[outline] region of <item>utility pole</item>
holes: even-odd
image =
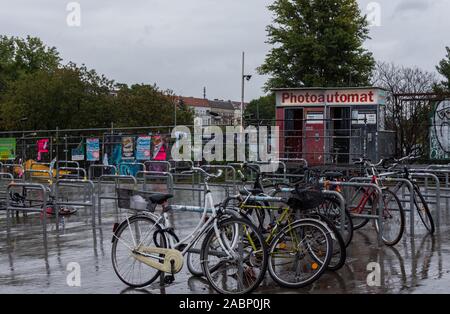
[[[242,52],[242,73],[241,77],[242,81],[241,92],[241,102],[240,115],[240,119],[242,130],[243,128],[243,109],[244,105],[245,89],[245,52]]]
[[[241,94],[241,109],[240,111],[241,115],[240,120],[241,118],[241,126],[243,129],[243,113],[244,107],[245,89],[245,80],[249,81],[252,77],[252,75],[249,75],[245,74],[245,52],[243,52],[242,55],[242,73],[241,78],[242,80],[242,84],[241,89],[242,87]]]

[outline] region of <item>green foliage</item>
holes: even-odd
[[[438,66],[436,66],[437,71],[446,79],[440,83],[443,85],[437,88],[446,92],[450,92],[450,47],[446,47],[447,54],[445,58],[440,61]]]
[[[115,100],[115,112],[116,122],[118,126],[158,126],[173,125],[175,120],[174,109],[177,103],[176,99],[168,92],[161,92],[156,85],[147,85],[137,84],[130,87],[122,84],[117,92],[117,96]],[[193,118],[193,113],[185,106],[177,107],[177,124],[192,124]]]
[[[57,68],[61,60],[55,47],[48,47],[38,38],[28,36],[24,39],[14,37],[0,36],[0,96],[6,90],[8,83],[18,79],[23,75],[31,73],[40,70],[53,70]]]
[[[363,43],[368,37],[368,25],[364,15],[362,16],[356,0],[277,0],[268,8],[274,13],[274,24],[267,27],[268,37],[268,43],[274,46],[267,56],[264,64],[258,69],[261,74],[266,74],[271,76],[265,86],[266,91],[278,87],[297,87],[301,86],[310,87],[355,86],[368,85],[374,65],[374,60],[371,53],[363,48]]]
[[[52,130],[57,129],[100,128],[110,127],[112,122],[117,126],[130,127],[173,125],[174,121],[174,109],[177,102],[171,93],[160,91],[156,85],[133,85],[129,87],[124,84],[118,84],[93,70],[71,63],[61,65],[59,55],[55,48],[48,48],[37,38],[28,37],[24,39],[2,36],[0,40],[0,130]],[[178,106],[177,113],[177,124],[192,124],[193,118],[192,112],[184,106]],[[22,122],[23,117],[28,119]]]
[[[258,120],[263,124],[270,124],[274,121],[275,117],[275,98],[274,94],[268,94],[270,95],[263,96],[257,99],[252,100],[247,106],[244,112],[244,116],[248,124],[255,124]]]

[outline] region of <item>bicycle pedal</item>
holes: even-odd
[[[164,278],[164,284],[168,285],[174,282],[175,281],[175,277],[172,275],[166,275]]]
[[[178,246],[177,250],[181,252],[187,247],[187,244],[182,244]]]

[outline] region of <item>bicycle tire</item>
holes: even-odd
[[[229,218],[224,220],[219,221],[217,226],[220,232],[220,236],[222,240],[229,235],[229,231],[227,227],[231,226],[231,232],[235,232],[236,227],[232,225],[241,224],[247,226],[250,232],[246,230],[246,235],[240,241],[236,241],[237,248],[242,252],[242,244],[248,244],[253,245],[255,251],[248,255],[248,259],[241,260],[226,256],[225,250],[222,252],[219,251],[220,245],[215,247],[210,252],[212,241],[217,240],[215,229],[213,228],[207,233],[203,242],[201,254],[203,263],[202,263],[205,276],[213,289],[222,294],[242,294],[249,293],[258,288],[264,278],[267,267],[268,256],[265,241],[257,227],[247,219],[243,218]],[[245,272],[245,279],[252,276],[255,272],[254,267],[260,267],[255,279],[243,289],[232,290],[225,290],[232,287],[232,283],[225,281],[234,279],[236,277],[241,279]],[[231,275],[226,274],[217,281],[221,284],[217,284],[213,277],[216,273],[220,275],[218,270],[226,263],[235,264],[238,270],[235,274]],[[219,257],[222,256],[217,265],[211,265],[213,256]],[[241,274],[236,274],[242,270],[239,268],[245,268]],[[232,268],[225,267],[225,271],[231,270]],[[234,255],[239,254],[234,251],[236,247],[233,248]],[[231,237],[235,237],[234,233]],[[244,284],[241,281],[241,286]]]
[[[149,285],[156,280],[161,273],[159,270],[155,270],[155,274],[149,275],[150,279],[144,279],[143,282],[131,282],[127,279],[123,277],[119,270],[120,266],[119,268],[117,261],[117,252],[118,244],[122,241],[119,241],[123,232],[133,223],[141,221],[151,224],[155,229],[155,231],[160,231],[162,228],[157,224],[155,220],[150,217],[142,215],[131,216],[128,220],[129,224],[126,220],[120,224],[114,233],[112,241],[111,256],[114,271],[121,281],[127,285],[134,288],[141,288]],[[167,248],[166,238],[162,236],[160,239],[159,247]],[[153,235],[154,231],[150,230],[151,234],[150,239],[153,240]],[[150,269],[152,268],[144,264],[143,266]],[[134,259],[133,264],[138,260]],[[127,247],[128,251],[128,255],[131,255]],[[139,265],[143,265],[139,261]],[[134,269],[134,264],[133,265],[133,271]]]
[[[331,258],[332,252],[332,239],[327,229],[322,222],[312,219],[301,219],[285,227],[276,235],[269,248],[269,254],[268,269],[272,279],[282,287],[291,288],[299,288],[304,287],[318,280],[327,268]],[[315,271],[312,275],[305,279],[300,281],[295,278],[299,278],[297,272],[294,276],[295,280],[292,281],[282,278],[276,269],[277,265],[273,262],[273,258],[276,254],[275,250],[279,242],[287,232],[291,232],[292,236],[292,229],[300,228],[305,229],[307,234],[308,227],[316,229],[322,235],[323,235],[326,242],[326,248],[325,257],[321,265],[319,265],[315,262],[308,263],[303,267],[303,271],[311,269]],[[280,250],[286,249],[286,244],[282,245],[281,241],[279,246]],[[311,252],[311,245],[308,244],[306,251]],[[296,259],[296,273],[298,269],[297,261],[298,263],[299,258]],[[288,252],[287,256],[293,256],[292,253]],[[310,258],[315,259],[314,253]],[[294,247],[299,248],[299,245],[295,244]],[[300,243],[306,243],[303,239]],[[303,255],[301,259],[306,258]],[[305,230],[298,230],[304,232]]]
[[[340,232],[333,222],[328,217],[324,215],[319,213],[314,213],[316,214],[308,215],[308,218],[314,218],[314,216],[317,216],[317,219],[324,222],[334,235],[333,244],[333,253],[329,263],[327,269],[332,271],[336,271],[342,268],[345,264],[347,256],[346,251],[346,246],[343,238]]]
[[[382,216],[383,223],[388,220],[386,216],[385,209],[386,206],[385,199],[387,196],[393,198],[399,211],[400,219],[400,225],[397,233],[393,238],[389,240],[385,238],[385,232],[383,232],[382,237],[383,242],[388,246],[393,246],[397,244],[401,239],[403,235],[405,226],[405,216],[403,207],[397,195],[392,191],[388,189],[383,189],[383,217]],[[378,218],[374,221],[377,234],[379,231]],[[376,212],[379,213],[379,207]],[[384,226],[382,230],[385,230]]]
[[[420,217],[423,224],[430,234],[433,235],[435,231],[435,226],[434,221],[429,208],[428,204],[422,194],[419,187],[415,184],[413,184],[414,190],[415,195],[417,195],[420,202],[420,204],[418,201],[416,197],[414,197],[414,201],[415,207]],[[426,221],[428,221],[429,225],[427,225]]]
[[[329,195],[325,195],[325,201],[318,209],[319,213],[323,214],[332,221],[342,237],[345,244],[345,248],[349,246],[353,238],[353,230],[354,232],[353,222],[349,211],[345,208],[345,220],[347,225],[344,227],[344,231],[343,233],[340,225],[341,221],[341,215],[340,202],[333,196]],[[330,209],[330,207],[326,208],[322,205],[326,204],[334,206]],[[339,209],[337,214],[336,209]],[[332,210],[333,212],[329,211]]]

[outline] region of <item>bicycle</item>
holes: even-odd
[[[199,239],[204,236],[200,252],[200,258],[203,272],[211,286],[219,293],[234,294],[249,293],[258,287],[263,279],[267,268],[268,258],[266,246],[262,235],[254,225],[246,219],[229,216],[221,205],[215,206],[213,197],[208,185],[209,178],[217,178],[222,174],[214,175],[210,174],[200,168],[195,167],[191,170],[203,174],[205,188],[204,203],[202,207],[178,205],[169,205],[168,200],[174,196],[167,194],[155,194],[145,195],[149,202],[146,209],[127,217],[120,225],[115,225],[113,234],[111,255],[114,271],[121,281],[132,287],[144,287],[156,280],[161,273],[169,274],[166,278],[166,283],[172,283],[175,279],[174,275],[183,268],[184,257]],[[168,212],[173,210],[202,212],[202,216],[194,230],[183,239],[179,240],[168,218]],[[159,204],[162,208],[162,215],[153,214]]]
[[[357,204],[349,210],[352,215],[353,225],[355,230],[362,228],[368,223],[369,217],[361,217],[361,215],[374,213],[378,215],[381,210],[382,218],[382,239],[385,244],[389,246],[393,246],[399,242],[403,234],[405,226],[405,216],[403,207],[399,199],[395,193],[386,187],[384,187],[379,179],[379,174],[377,169],[383,162],[383,160],[376,164],[372,164],[369,159],[363,158],[353,160],[355,165],[363,165],[366,176],[370,178],[370,183],[379,186],[382,192],[381,199],[382,208],[379,207],[380,196],[375,188],[371,187],[356,187],[349,204]],[[378,233],[380,228],[378,219],[375,219],[375,228]]]
[[[332,224],[324,215],[308,213],[304,201],[300,196],[303,193],[299,190],[297,194],[300,198],[292,197],[288,199],[270,196],[260,193],[255,196],[255,191],[246,189],[244,184],[244,189],[239,196],[229,197],[225,202],[236,201],[240,203],[235,207],[238,212],[251,221],[253,212],[278,211],[279,216],[272,221],[266,229],[263,225],[258,226],[265,236],[265,240],[269,248],[269,262],[268,266],[269,272],[274,281],[285,287],[292,288],[304,287],[319,279],[326,269],[339,269],[345,262],[346,256],[343,241],[336,229],[331,228]],[[332,260],[336,255],[334,249],[334,240],[339,246],[337,266]],[[280,207],[268,205],[271,201],[289,205]],[[244,179],[243,175],[238,169],[238,174]],[[289,258],[291,261],[286,262]]]
[[[416,209],[423,224],[427,230],[430,234],[434,234],[435,230],[435,226],[433,218],[427,202],[424,197],[417,182],[413,179],[407,167],[403,166],[401,171],[396,171],[388,173],[380,174],[384,176],[395,175],[401,175],[403,179],[408,180],[411,184],[413,188],[411,192],[413,199],[414,206]],[[406,161],[412,161],[418,158],[413,153],[408,156],[404,157],[400,159],[392,159],[383,161],[383,168],[390,170],[394,169],[400,164]],[[393,193],[397,194],[401,189],[405,187],[406,183],[400,182],[391,189]],[[387,167],[387,164],[391,161],[395,162],[389,167]]]

